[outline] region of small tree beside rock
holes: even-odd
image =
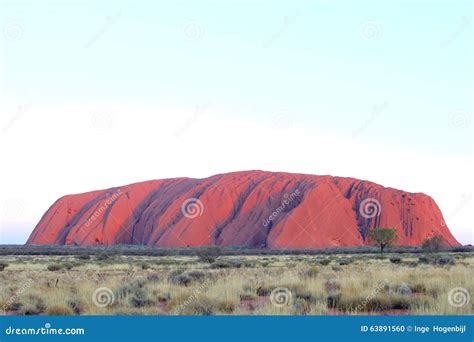
[[[384,248],[390,246],[391,246],[395,243],[397,238],[396,231],[395,229],[389,228],[374,228],[369,231],[369,232],[368,236],[370,241],[372,241],[375,245],[380,246],[381,254],[383,254]]]

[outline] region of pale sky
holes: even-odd
[[[471,1],[363,1],[356,4],[348,1],[277,2],[271,1],[164,1],[154,2],[106,1],[96,4],[92,1],[4,1],[0,1],[1,54],[0,73],[0,243],[24,243],[32,229],[52,203],[63,195],[128,184],[133,182],[180,176],[207,177],[218,173],[254,169],[356,177],[407,191],[427,193],[437,201],[453,234],[461,243],[474,243],[472,232],[472,188],[473,34]]]

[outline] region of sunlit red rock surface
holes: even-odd
[[[433,199],[423,193],[410,193],[351,178],[256,171],[247,171],[216,175],[205,179],[179,178],[149,181],[110,189],[65,196],[56,201],[44,215],[29,238],[27,244],[95,245],[126,244],[140,244],[165,247],[214,245],[274,248],[319,248],[341,246],[359,246],[368,244],[365,238],[369,229],[375,227],[389,227],[397,229],[398,245],[410,246],[418,245],[426,238],[438,234],[443,236],[447,245],[459,245],[444,222],[442,214]]]

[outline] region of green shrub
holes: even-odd
[[[77,265],[77,264],[70,262],[65,262],[62,264],[62,268],[67,269],[65,270],[70,270]]]
[[[159,282],[160,278],[159,274],[155,273],[151,273],[147,275],[147,280],[151,282]]]
[[[339,260],[339,265],[343,266],[348,265],[351,263],[351,260],[347,259],[343,259]]]
[[[319,273],[319,269],[316,267],[312,267],[310,268],[304,272],[304,276],[310,278],[316,278]]]
[[[324,259],[318,262],[323,266],[326,266],[330,264],[331,262],[331,260],[329,259]]]
[[[171,278],[171,283],[178,285],[187,287],[192,281],[193,279],[188,275],[184,274],[180,274]]]
[[[109,255],[105,253],[101,253],[96,256],[96,260],[100,261],[104,261],[109,259]]]
[[[412,262],[407,262],[406,265],[410,267],[415,268],[419,265],[418,262],[414,261],[410,261]]]
[[[445,255],[447,256],[441,256],[436,260],[439,265],[454,265],[455,263],[455,259],[453,257],[449,256]]]
[[[86,254],[79,254],[81,255],[76,255],[76,258],[80,260],[89,260],[91,259],[90,255]]]
[[[399,257],[392,257],[389,259],[391,263],[398,264],[400,264],[402,261],[403,260]]]
[[[231,259],[229,262],[232,268],[241,268],[243,264],[244,266],[245,264],[241,259]]]
[[[130,299],[130,303],[132,307],[134,307],[138,308],[152,305],[153,303],[150,299],[147,292],[142,288],[136,288],[131,295]]]
[[[59,264],[51,264],[47,266],[47,269],[52,272],[56,272],[61,270],[65,267],[63,265]]]
[[[220,247],[216,246],[207,246],[209,247],[204,247],[198,251],[198,259],[203,262],[206,262],[210,264],[214,263],[219,256],[221,255],[221,251]]]
[[[185,269],[179,268],[174,270],[169,274],[169,278],[170,280],[174,277],[183,273]]]
[[[5,262],[0,262],[0,272],[4,270],[9,264]]]
[[[216,260],[211,264],[211,268],[220,269],[228,268],[232,268],[233,267],[232,263],[226,260]]]
[[[115,290],[115,296],[120,299],[122,299],[135,293],[135,292],[139,292],[144,286],[145,284],[145,280],[143,279],[137,279],[136,281],[126,284],[123,285]]]
[[[200,281],[208,277],[209,276],[208,274],[198,270],[192,270],[186,273],[186,275],[190,277],[193,280],[198,280]]]
[[[150,268],[150,265],[148,263],[144,262],[140,264],[140,266],[142,270],[146,270]]]
[[[128,296],[134,292],[134,285],[132,284],[126,284],[121,286],[115,290],[115,297],[119,299],[123,299],[123,298]]]
[[[419,256],[419,262],[425,264],[431,263],[433,259],[430,257],[425,256],[421,256],[420,258]]]

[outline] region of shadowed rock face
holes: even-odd
[[[437,234],[442,235],[449,246],[459,245],[445,224],[442,214],[433,199],[423,193],[410,193],[351,178],[256,171],[247,171],[217,175],[204,179],[179,178],[149,181],[106,190],[65,196],[56,201],[44,215],[28,239],[27,244],[95,245],[126,244],[137,244],[166,247],[214,245],[279,248],[319,248],[341,246],[359,246],[368,244],[366,238],[368,230],[375,227],[388,227],[397,229],[398,245],[411,246],[419,245],[423,240]]]

